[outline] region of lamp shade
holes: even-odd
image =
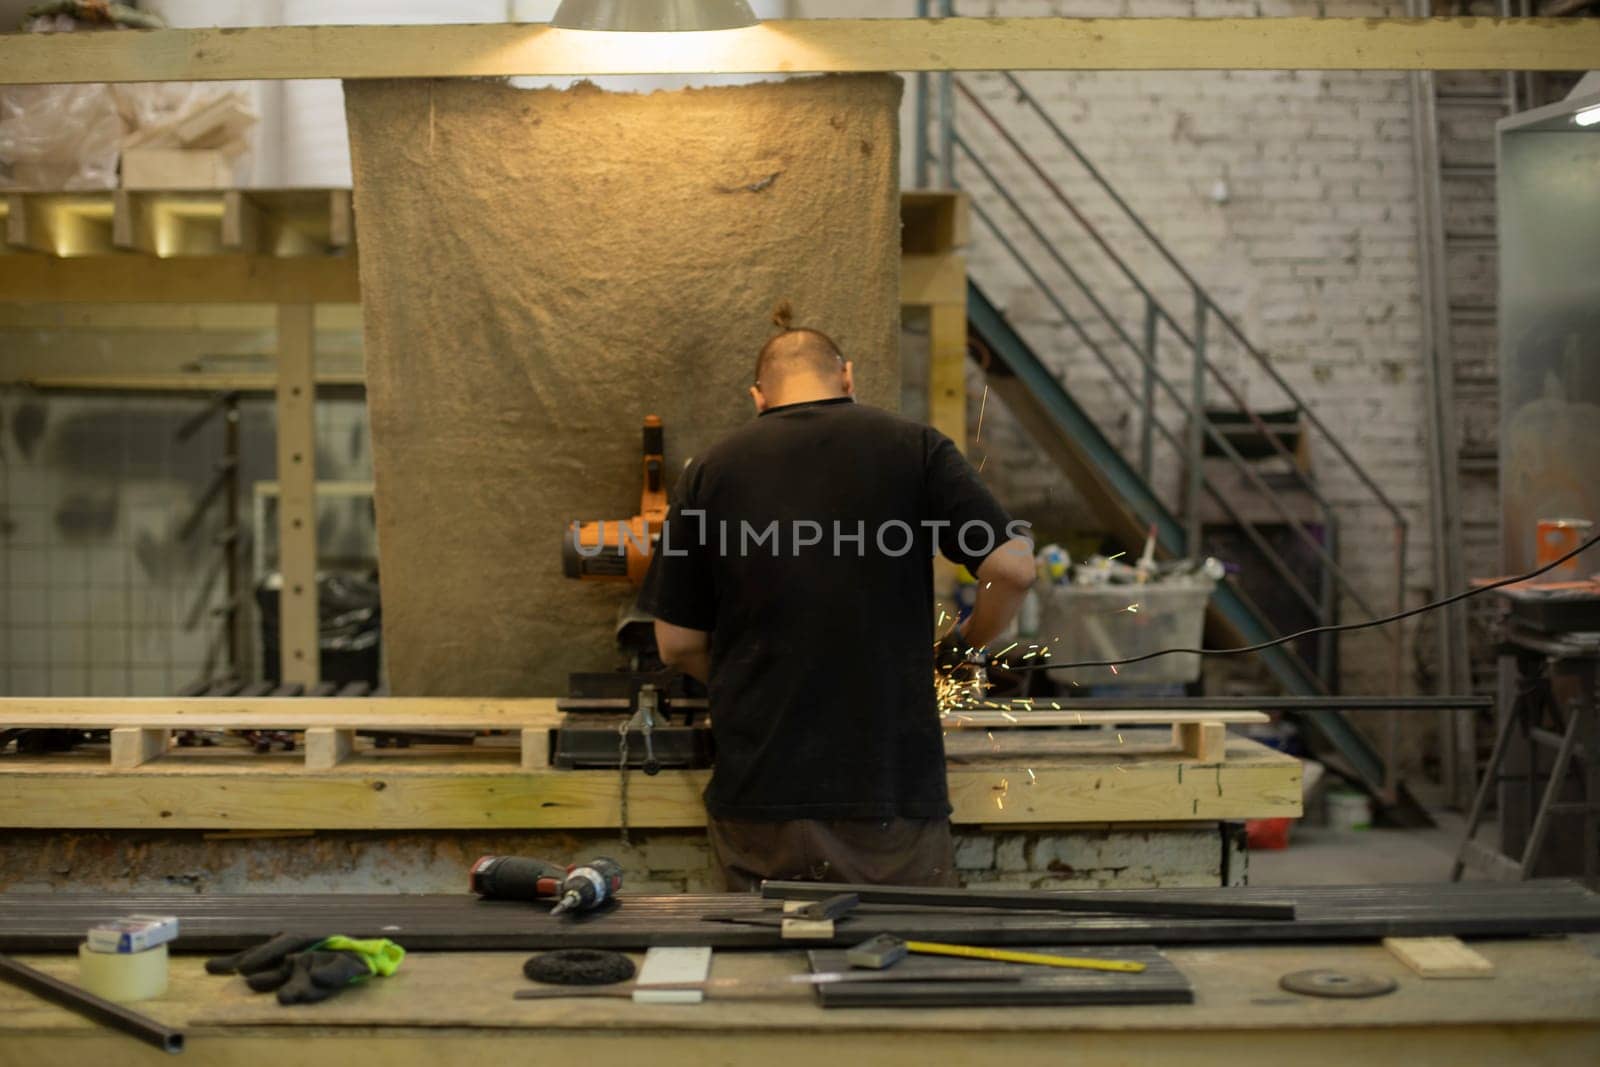
[[[563,0],[549,25],[562,29],[647,32],[724,30],[755,25],[758,21],[746,0]]]

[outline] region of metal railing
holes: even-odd
[[[1212,355],[1214,342],[1232,345],[1296,413],[1301,434],[1315,434],[1323,453],[1344,468],[1394,523],[1396,611],[1403,608],[1408,525],[1401,510],[1318,414],[1125,200],[1018,77],[999,72],[1012,99],[1050,135],[1048,141],[1064,149],[1149,248],[1180,279],[1191,309],[1186,317],[1177,316],[1004,121],[959,76],[940,74],[938,144],[929,144],[926,123],[918,127],[918,181],[927,181],[929,161],[939,163],[939,183],[958,188],[957,161],[985,187],[971,190],[973,214],[1140,414],[1138,450],[1140,473],[1150,481],[1158,438],[1184,462],[1186,550],[1199,551],[1202,497],[1209,498],[1246,537],[1282,584],[1321,624],[1337,621],[1341,595],[1369,617],[1379,614],[1337,558],[1338,511],[1280,435],[1245,398],[1243,386],[1225,373]],[[1316,592],[1267,537],[1204,472],[1204,453],[1208,443],[1320,565]],[[1288,488],[1314,503],[1317,522],[1309,524],[1296,516],[1290,502],[1207,416],[1206,400],[1212,389],[1246,420],[1274,457],[1287,461]],[[1059,236],[1068,221],[1096,247],[1120,290],[1112,297],[1099,291],[1061,250]],[[1037,183],[1029,200],[1060,211],[1043,221],[997,173],[991,148],[1003,147]],[[1187,382],[1175,382],[1158,367],[1158,353],[1180,352],[1188,364]],[[980,149],[958,120],[957,99],[988,134]],[[1066,292],[1091,310],[1076,314],[1061,289],[1044,278],[1042,263],[1067,280]],[[1125,299],[1142,310],[1140,322],[1130,325],[1108,305]],[[1331,636],[1325,634],[1317,655],[1326,683],[1333,658]],[[927,80],[918,79],[918,118],[930,118]],[[1157,411],[1164,404],[1185,422],[1179,435]],[[1039,253],[1029,256],[1012,234],[1030,236]],[[1399,630],[1392,630],[1396,684],[1400,668]],[[996,216],[1003,209],[1009,225]]]

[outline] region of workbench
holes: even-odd
[[[246,989],[241,979],[205,975],[200,957],[174,957],[169,992],[138,1007],[158,1020],[187,1028],[186,1063],[200,1065],[383,1063],[391,1067],[519,1062],[808,1065],[824,1062],[892,1065],[1025,1063],[1123,1064],[1447,1064],[1490,1062],[1524,1065],[1600,1063],[1600,936],[1472,943],[1497,969],[1492,979],[1420,979],[1377,944],[1165,949],[1194,986],[1195,1004],[1072,1008],[820,1009],[809,989],[692,1005],[638,1005],[619,1000],[515,1001],[511,993],[530,984],[520,975],[524,953],[412,953],[397,975],[348,992],[324,1004],[287,1009]],[[14,989],[0,984],[0,1065],[156,1064],[166,1055]],[[1393,977],[1400,989],[1373,999],[1320,999],[1283,992],[1277,982],[1284,973],[1323,966]],[[717,953],[711,977],[757,979],[801,972],[805,956],[796,953]],[[52,956],[21,958],[63,979],[75,976],[75,959]]]

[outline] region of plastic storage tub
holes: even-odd
[[[1197,575],[1145,585],[1053,586],[1042,591],[1040,642],[1050,644],[1053,660],[1058,663],[1129,658],[1171,647],[1202,648],[1205,609],[1215,584],[1213,578]],[[1202,657],[1192,654],[1173,654],[1117,668],[1115,674],[1108,668],[1052,668],[1047,672],[1055,681],[1080,685],[1188,683],[1200,678]]]

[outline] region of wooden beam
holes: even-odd
[[[354,752],[355,731],[349,730],[321,727],[306,729],[304,740],[306,762],[305,766],[308,771],[330,770],[350,757]]]
[[[59,258],[52,256],[0,255],[0,301],[24,303],[107,303],[130,302],[187,303],[285,303],[318,302],[350,303],[360,301],[356,257],[277,258],[268,256],[227,256],[158,258],[111,255]]]
[[[328,195],[329,212],[328,233],[328,247],[330,251],[341,252],[347,251],[355,242],[355,234],[352,198],[352,191],[347,189],[332,189]]]
[[[476,77],[559,75],[987,70],[1412,70],[1585,70],[1600,65],[1600,21],[1564,19],[1266,17],[1262,18],[1011,18],[774,20],[742,30],[676,35],[577,33],[518,23],[420,26],[294,26],[136,31],[108,34],[0,34],[0,82],[14,84],[326,78]]]
[[[929,309],[928,423],[951,439],[962,452],[967,451],[967,418],[966,369],[967,323],[963,278],[961,301],[935,303]]]
[[[110,731],[110,764],[113,770],[126,771],[139,767],[157,758],[166,751],[170,736],[168,730],[136,728],[115,728]]]
[[[510,730],[527,727],[548,728],[560,720],[555,698],[494,699],[415,697],[307,697],[303,698],[193,697],[184,698],[0,697],[0,722],[11,727],[40,728],[86,728],[260,729],[368,728],[397,730],[440,729]]]
[[[221,234],[221,246],[225,251],[255,254],[260,250],[260,240],[263,227],[261,210],[251,197],[239,190],[230,190],[224,193],[224,209]]]
[[[1190,758],[1207,763],[1219,761],[1224,758],[1226,739],[1226,727],[1223,723],[1214,721],[1208,722],[1185,721],[1173,723],[1174,741],[1182,752]]]
[[[901,260],[900,297],[902,306],[922,306],[938,304],[965,305],[967,277],[965,258],[958,254],[929,255],[921,254],[905,254]]]
[[[403,765],[359,754],[322,773],[286,773],[283,761],[267,757],[231,761],[224,770],[204,752],[176,754],[124,774],[71,757],[10,757],[0,775],[0,827],[51,829],[444,829],[601,828],[619,825],[619,778],[614,771],[525,770],[513,764],[489,771],[481,762]],[[1199,773],[1168,757],[1122,759],[1111,755],[949,768],[953,821],[962,825],[1008,826],[1184,822],[1300,815],[1300,762],[1245,739],[1230,739],[1228,759]],[[635,829],[703,827],[706,816],[701,796],[710,772],[666,770],[655,776],[631,775],[629,789],[630,823]]]
[[[309,690],[320,680],[315,473],[315,433],[314,320],[312,304],[280,304],[278,318],[278,385],[276,396],[277,479],[280,486],[278,506],[278,570],[280,574],[280,679],[286,683],[303,683]]]

